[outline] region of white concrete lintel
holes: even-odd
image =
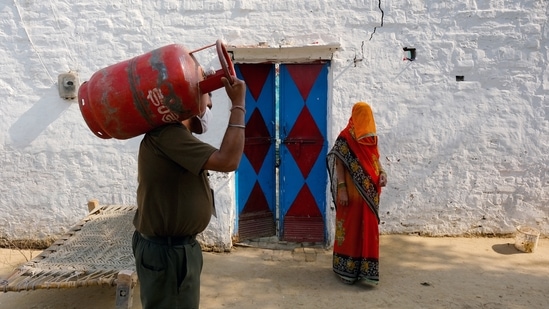
[[[227,51],[232,57],[233,63],[306,63],[325,60],[331,60],[334,54],[340,47],[340,43],[329,43],[331,44],[319,45],[291,46],[270,47],[256,46],[246,46],[242,47],[234,46],[226,46]]]

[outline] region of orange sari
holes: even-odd
[[[364,280],[370,283],[377,284],[379,280],[379,217],[378,210],[381,187],[379,183],[379,176],[382,170],[379,160],[379,156],[374,118],[370,106],[363,102],[358,102],[353,108],[352,115],[346,128],[340,133],[333,147],[327,156],[327,165],[330,177],[333,200],[336,210],[336,227],[333,254],[333,271],[340,276],[345,283],[351,284],[359,280]],[[338,205],[337,190],[347,190],[348,200],[348,205]],[[335,167],[338,158],[345,168],[345,179],[338,179]],[[338,188],[337,183],[345,182],[347,186]]]

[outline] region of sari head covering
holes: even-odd
[[[373,143],[377,144],[376,124],[375,123],[373,113],[371,107],[367,103],[363,102],[358,102],[353,106],[352,110],[352,114],[349,120],[348,127],[351,133],[353,138],[360,143],[365,143],[369,144]],[[373,141],[371,137],[374,137]]]
[[[379,176],[382,171],[379,161],[379,154],[377,144],[377,140],[376,126],[372,110],[369,104],[365,102],[356,102],[352,109],[352,114],[345,129],[341,131],[333,147],[327,156],[327,165],[331,182],[331,188],[334,205],[337,199],[337,176],[335,170],[335,162],[336,157],[342,161],[353,180],[353,183],[362,197],[376,216],[379,223],[379,216],[378,212],[381,187],[379,184]]]

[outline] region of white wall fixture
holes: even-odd
[[[73,72],[69,71],[68,73],[63,73],[58,76],[58,88],[60,97],[66,100],[74,100],[77,96],[79,85],[79,79],[77,74]]]

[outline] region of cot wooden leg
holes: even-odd
[[[92,199],[88,201],[88,210],[90,213],[95,209],[99,207],[99,201],[95,199]]]
[[[116,300],[116,309],[129,309],[132,307],[133,295],[133,288],[137,283],[137,273],[134,271],[127,270],[123,270],[118,273],[117,279]]]

